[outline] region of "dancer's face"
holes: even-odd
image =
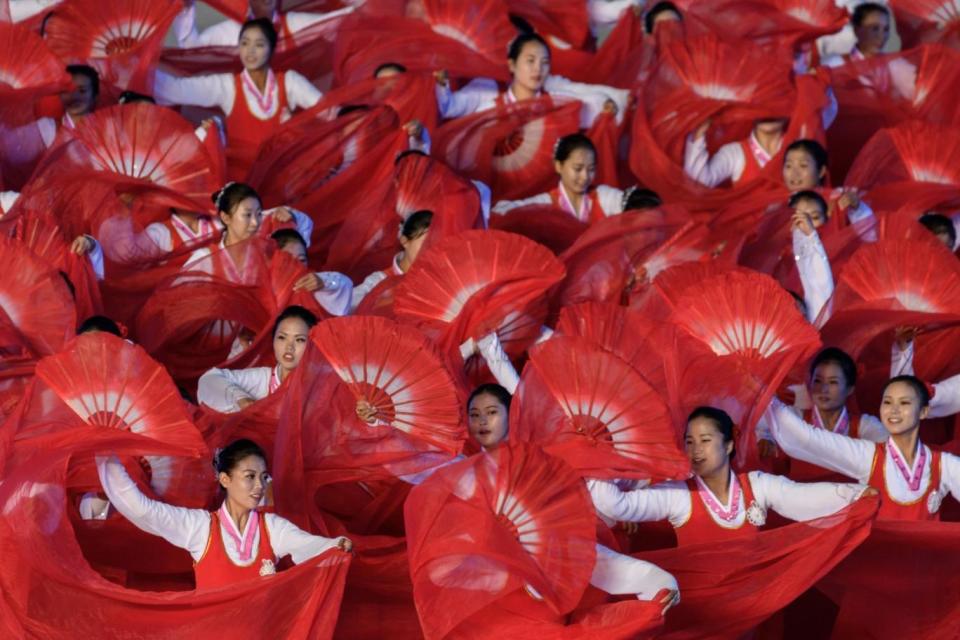
[[[785,185],[792,192],[813,189],[818,186],[826,171],[826,167],[818,167],[815,159],[809,153],[802,149],[793,149],[786,154],[782,174]]]
[[[279,365],[288,373],[294,370],[299,364],[305,351],[309,336],[309,327],[301,318],[289,317],[280,322],[274,335],[273,344],[275,357]]]
[[[834,362],[823,362],[815,368],[809,384],[809,391],[814,404],[819,409],[825,411],[836,411],[844,407],[854,388],[848,384],[842,368]]]
[[[262,218],[262,212],[260,202],[255,198],[249,197],[237,204],[232,213],[221,212],[220,216],[229,237],[233,241],[242,241],[251,237],[258,231]]]
[[[486,450],[496,446],[507,437],[509,426],[508,410],[496,396],[486,393],[481,393],[474,397],[469,406],[469,422],[468,429],[471,436]]]
[[[880,409],[881,422],[891,435],[901,435],[917,429],[921,420],[926,418],[930,407],[921,407],[921,400],[913,386],[905,382],[896,382],[887,386],[884,392]]]
[[[542,89],[550,70],[550,59],[548,50],[539,42],[528,42],[522,48],[516,60],[509,60],[509,68],[514,78],[515,83],[529,92],[536,93]]]
[[[588,149],[581,149],[573,150],[564,162],[555,161],[555,169],[560,176],[564,187],[570,192],[580,195],[586,193],[596,176],[596,163],[594,153]]]
[[[239,44],[239,52],[241,61],[244,67],[248,71],[254,71],[262,69],[268,65],[272,52],[269,40],[260,28],[256,27],[252,27],[247,29],[241,34]]]
[[[227,495],[227,501],[242,509],[253,510],[257,508],[266,490],[268,477],[265,460],[255,455],[251,455],[239,461],[229,473],[219,473],[219,481]]]
[[[714,421],[703,417],[698,417],[688,422],[685,440],[685,449],[693,470],[698,475],[702,477],[710,477],[722,472],[729,467],[729,461],[734,445],[732,441],[725,442],[723,434],[718,428]]]
[[[857,38],[857,47],[863,54],[874,54],[882,50],[886,44],[890,33],[890,20],[886,13],[879,11],[871,11],[864,18],[860,25],[854,27],[854,32]]]

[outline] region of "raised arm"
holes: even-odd
[[[645,488],[623,491],[614,483],[602,480],[589,479],[587,486],[598,513],[610,519],[620,522],[647,522],[667,520],[674,526],[679,526],[688,519],[691,507],[690,492],[684,483],[676,482],[668,482]]]
[[[271,545],[276,556],[281,557],[289,554],[295,564],[299,564],[321,554],[330,549],[347,544],[349,541],[346,537],[328,538],[307,533],[289,521],[275,514],[267,513],[265,516],[271,539]]]
[[[793,250],[803,290],[808,319],[812,323],[816,321],[826,303],[832,295],[834,290],[834,281],[828,257],[816,230],[812,229],[808,236],[804,230],[795,226],[792,231]]]
[[[217,74],[188,77],[173,76],[162,71],[157,71],[155,83],[155,96],[158,102],[163,105],[189,105],[205,107],[218,107],[226,114],[230,113],[236,98],[233,77],[229,74]]]
[[[687,138],[684,156],[684,170],[687,175],[704,186],[711,188],[715,187],[729,179],[734,180],[742,174],[745,166],[745,159],[742,146],[738,143],[730,143],[720,148],[711,159],[708,153],[706,137],[695,133]]]
[[[778,445],[790,456],[834,471],[862,482],[869,480],[876,447],[875,443],[851,438],[822,429],[818,429],[806,423],[789,408],[775,398],[765,414],[765,418]]]
[[[188,551],[195,560],[201,557],[208,541],[210,530],[210,515],[207,511],[174,506],[148,498],[139,489],[127,473],[121,462],[115,456],[107,457],[97,456],[96,462],[102,487],[110,502],[121,514],[143,531],[162,537],[173,545]]]
[[[754,471],[749,474],[755,497],[763,507],[772,509],[786,518],[797,521],[811,520],[835,513],[858,499],[869,487],[865,484],[819,482],[815,483],[796,483],[784,477]]]

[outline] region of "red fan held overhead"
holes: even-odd
[[[433,153],[464,176],[482,181],[492,189],[494,200],[516,199],[549,190],[557,182],[552,157],[554,144],[561,137],[579,130],[580,102],[544,97],[500,106],[447,122],[437,130],[433,145]]]
[[[443,240],[420,255],[397,289],[394,310],[398,317],[409,319],[442,333],[444,347],[456,347],[468,337],[479,338],[496,329],[514,312],[525,308],[563,278],[564,267],[548,249],[521,236],[499,231],[468,231]]]
[[[70,154],[73,161],[100,172],[114,174],[150,183],[195,200],[199,211],[209,210],[209,195],[219,188],[209,162],[209,157],[189,122],[169,109],[146,103],[138,103],[130,105],[120,105],[96,111],[78,122],[75,133],[87,154],[78,150]]]
[[[52,51],[66,61],[87,63],[96,66],[104,81],[120,90],[129,89],[151,94],[152,72],[158,60],[164,36],[181,7],[178,3],[155,2],[151,0],[126,0],[122,2],[100,2],[96,0],[67,0],[54,13],[46,28],[46,40]]]
[[[465,619],[511,594],[544,600],[555,613],[565,614],[574,608],[584,593],[595,562],[596,535],[593,508],[581,478],[569,466],[532,445],[516,442],[441,469],[410,493],[405,508],[411,574],[418,613],[427,638],[443,638]]]
[[[409,437],[451,453],[458,453],[465,438],[465,430],[462,423],[462,411],[454,382],[440,360],[419,332],[382,317],[344,317],[327,320],[311,331],[311,338],[356,400],[368,403],[374,409],[376,420],[402,432]]]
[[[427,21],[434,32],[457,41],[478,54],[492,61],[501,62],[511,41],[516,34],[516,30],[509,22],[506,5],[500,0],[423,0],[423,7]]]
[[[34,117],[34,101],[44,96],[53,95],[70,86],[70,78],[65,72],[63,64],[50,50],[41,38],[32,31],[22,26],[0,22],[0,117],[5,124],[12,126],[21,125]]]
[[[793,298],[774,280],[768,276],[752,272],[731,272],[710,278],[687,288],[674,307],[672,322],[679,332],[676,349],[670,356],[673,361],[669,366],[668,381],[671,393],[670,403],[677,425],[684,423],[687,412],[699,405],[713,405],[727,410],[740,426],[741,439],[738,445],[738,461],[742,464],[753,441],[753,427],[783,379],[797,362],[811,355],[820,345],[818,333],[802,316]]]
[[[512,439],[541,444],[549,452],[562,458],[586,477],[651,479],[684,478],[689,474],[689,462],[678,446],[669,412],[662,396],[622,359],[579,338],[555,337],[531,350],[511,411]]]
[[[17,346],[26,348],[35,358],[57,352],[74,333],[77,321],[71,294],[65,282],[53,266],[39,258],[19,241],[0,236],[0,273],[5,274],[0,280],[0,332],[5,342],[12,338],[19,344],[6,346]]]
[[[178,391],[162,366],[150,358],[143,349],[125,340],[103,332],[82,334],[65,350],[38,363],[36,373],[76,415],[87,426],[99,429],[119,429],[161,443],[164,449],[180,449],[182,453],[198,455],[206,449],[201,436],[187,415]]]

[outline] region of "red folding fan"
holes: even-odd
[[[158,61],[164,36],[181,7],[176,3],[155,2],[151,0],[127,0],[123,2],[100,2],[96,0],[68,0],[59,7],[48,22],[45,33],[46,40],[51,50],[63,59],[72,62],[85,62],[97,67],[104,81],[118,90],[130,89],[151,94],[152,72]]]
[[[163,444],[165,448],[180,449],[189,454],[198,455],[205,449],[201,436],[187,415],[178,391],[162,366],[150,358],[142,348],[110,334],[98,332],[79,336],[66,350],[44,359],[37,365],[36,374],[75,413],[79,420],[91,427],[124,430]]]
[[[672,352],[667,354],[668,386],[675,422],[680,426],[690,410],[701,404],[712,404],[728,410],[740,425],[740,438],[737,449],[738,460],[742,465],[755,443],[754,426],[779,385],[797,362],[811,356],[820,345],[819,334],[802,316],[793,298],[771,277],[754,272],[731,272],[709,278],[688,287],[676,303],[671,321],[679,333]]]
[[[563,277],[563,267],[548,249],[521,236],[499,231],[469,231],[447,238],[420,255],[397,289],[394,310],[398,317],[407,318],[442,333],[447,347],[457,346],[468,337],[479,338],[497,328],[510,313],[526,307]]]
[[[7,336],[16,336],[19,346],[27,348],[35,357],[51,354],[60,350],[70,336],[74,334],[77,321],[73,300],[65,282],[54,267],[37,256],[19,241],[0,236],[0,273],[6,274],[0,281],[0,331]]]
[[[434,32],[457,41],[491,61],[502,61],[509,44],[516,34],[516,30],[509,21],[506,5],[500,0],[423,0],[425,18]]]
[[[190,198],[196,201],[198,210],[204,211],[209,208],[209,197],[218,187],[205,150],[189,122],[171,110],[145,103],[121,105],[99,110],[78,122],[75,133],[87,154],[75,149],[70,155],[74,163],[97,171],[126,177],[156,185]]]
[[[491,188],[495,200],[520,198],[549,190],[557,182],[553,164],[553,148],[559,137],[579,131],[580,102],[546,97],[499,106],[447,122],[437,130],[433,143],[433,153],[461,174],[484,182]]]
[[[441,638],[466,619],[487,606],[515,594],[543,599],[553,612],[564,614],[576,606],[584,592],[595,563],[595,515],[581,478],[567,464],[529,444],[515,442],[442,469],[411,491],[404,508],[414,597],[423,628],[428,638]]]
[[[643,376],[653,388],[661,391],[665,390],[662,358],[659,354],[661,337],[659,323],[632,309],[611,303],[587,302],[561,308],[555,331],[562,335],[581,337],[622,359]]]
[[[41,38],[29,29],[18,25],[0,22],[0,119],[9,126],[20,126],[34,118],[34,102],[44,96],[53,95],[70,86],[70,77],[66,74],[63,64],[50,50]]]
[[[511,409],[511,438],[538,443],[549,452],[562,458],[586,477],[619,478],[625,477],[645,479],[684,478],[689,474],[689,462],[678,446],[670,415],[661,393],[655,390],[627,363],[613,354],[576,337],[556,337],[532,349]]]
[[[376,411],[376,419],[414,439],[422,441],[451,453],[458,453],[465,438],[461,407],[454,382],[440,360],[419,332],[382,317],[345,317],[330,319],[317,326],[311,333],[311,338],[357,401],[367,401]]]
[[[916,182],[955,186],[960,185],[960,170],[956,165],[955,159],[960,151],[960,136],[954,128],[932,125],[917,121],[909,121],[888,129],[879,130],[860,151],[846,179],[847,183],[865,189],[896,182]]]

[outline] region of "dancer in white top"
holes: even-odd
[[[272,330],[274,355],[278,363],[273,367],[257,367],[237,370],[212,368],[199,379],[197,397],[199,403],[223,413],[237,412],[275,392],[294,369],[299,365],[309,339],[309,331],[318,321],[310,311],[299,306],[294,305],[286,308],[278,317]]]
[[[455,118],[493,108],[499,104],[507,104],[540,96],[544,93],[578,99],[583,105],[581,112],[581,126],[587,129],[602,112],[615,112],[620,122],[626,109],[629,91],[606,86],[576,83],[562,77],[550,75],[550,50],[544,39],[534,33],[523,33],[512,41],[508,54],[508,61],[513,80],[504,92],[494,80],[486,78],[475,79],[456,92],[451,92],[445,72],[438,73],[437,100],[441,115],[445,118]]]

